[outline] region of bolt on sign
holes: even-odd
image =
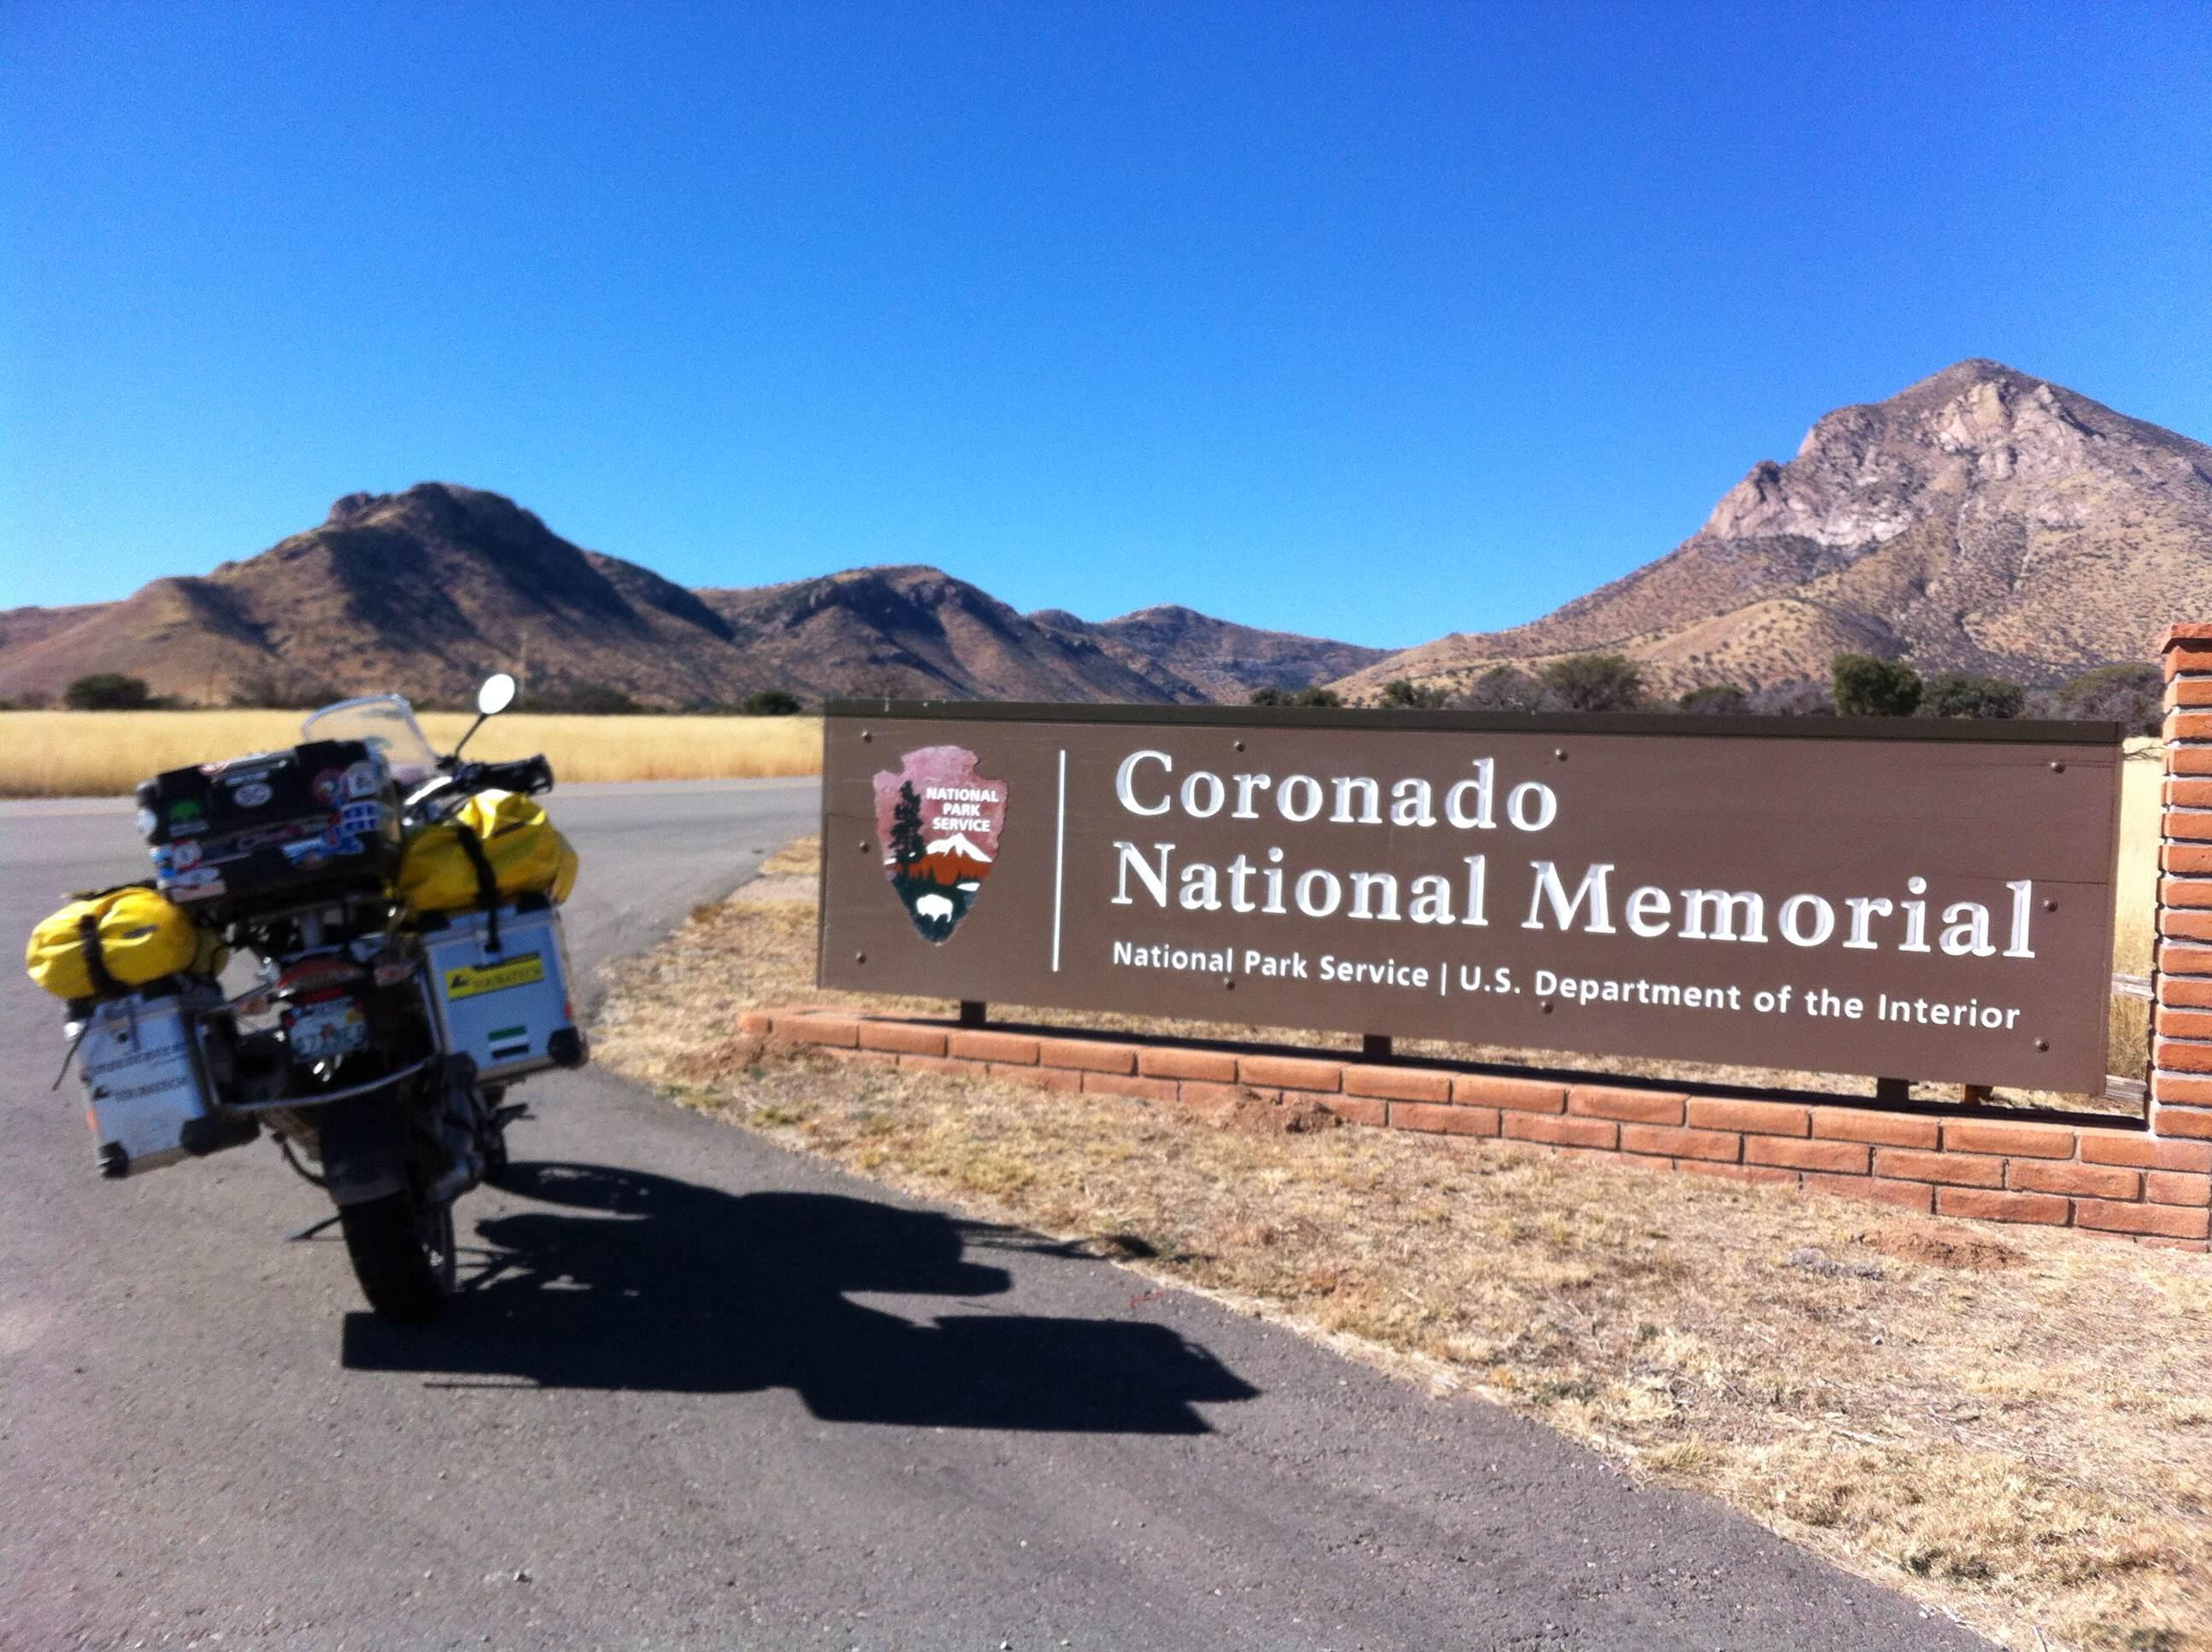
[[[1599,1054],[2090,1093],[2105,1086],[2121,762],[2118,728],[2102,724],[1917,722],[997,705],[834,703],[825,721],[824,851],[817,979],[827,987]]]

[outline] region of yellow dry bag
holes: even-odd
[[[541,805],[526,795],[495,790],[472,795],[453,817],[413,834],[404,846],[397,881],[399,897],[417,912],[453,911],[481,905],[486,890],[471,847],[479,851],[489,883],[502,900],[532,893],[550,895],[556,902],[565,901],[574,884],[580,862],[574,850],[553,826]]]
[[[218,975],[228,956],[217,932],[152,889],[134,884],[77,898],[35,926],[25,951],[26,968],[33,981],[54,996],[70,1000],[111,997],[167,976],[180,974]]]

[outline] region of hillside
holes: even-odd
[[[722,623],[696,598],[638,567],[582,551],[504,497],[473,489],[428,483],[392,495],[351,495],[337,501],[323,525],[204,576],[159,579],[122,601],[87,609],[75,623],[0,651],[0,694],[56,690],[82,672],[118,670],[146,677],[157,692],[216,703],[264,686],[294,694],[402,687],[425,701],[459,701],[487,670],[529,664],[535,687],[599,681],[669,702],[738,688],[742,680]]]
[[[2144,659],[2166,622],[2212,613],[2212,448],[1989,360],[1960,362],[1880,403],[1838,409],[1817,420],[1790,462],[1761,461],[1718,502],[1703,528],[1668,555],[1528,624],[1493,634],[1454,634],[1350,674],[1341,687],[1364,697],[1397,677],[1457,688],[1497,663],[1535,664],[1571,653],[1616,649],[1638,658],[1666,691],[1725,680],[1751,687],[1823,675],[1833,653],[1851,648],[1905,659],[1923,671],[1961,668],[2042,683],[2109,661]]]
[[[1217,700],[1241,703],[1258,687],[1297,689],[1350,674],[1389,656],[1389,651],[1238,625],[1179,605],[1162,604],[1103,623],[1087,623],[1063,610],[1041,610],[1027,617],[1060,634],[1091,638],[1115,653],[1141,673],[1162,672],[1195,685]]]
[[[1170,672],[1147,674],[1091,638],[1039,626],[982,591],[933,568],[912,566],[861,569],[763,589],[702,590],[698,595],[727,625],[738,653],[776,682],[811,697],[846,695],[1060,701],[1203,702],[1206,693]]]
[[[107,670],[143,677],[158,693],[202,704],[240,697],[301,699],[398,687],[425,702],[462,701],[489,671],[518,669],[535,693],[556,699],[587,689],[614,689],[650,705],[730,704],[760,689],[784,689],[811,701],[842,695],[1167,703],[1243,698],[1262,677],[1237,677],[1234,660],[1249,657],[1263,673],[1304,657],[1300,682],[1352,668],[1375,652],[1247,629],[1178,610],[1176,629],[1203,670],[1187,677],[1127,631],[1132,622],[1037,623],[974,586],[928,567],[872,568],[763,588],[688,591],[638,564],[575,546],[509,500],[483,490],[429,482],[391,495],[348,495],[319,525],[205,575],[157,579],[121,602],[0,612],[0,696],[56,693],[77,676]]]

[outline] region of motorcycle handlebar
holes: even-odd
[[[554,788],[555,778],[550,764],[543,755],[510,762],[468,764],[458,779],[467,790],[500,789],[524,794],[543,793]]]

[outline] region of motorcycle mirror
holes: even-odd
[[[479,689],[477,699],[477,708],[480,717],[490,717],[502,713],[513,704],[518,691],[517,679],[507,672],[496,672],[486,678]]]
[[[519,686],[514,675],[497,671],[486,678],[480,687],[477,698],[477,716],[455,746],[453,755],[444,762],[449,767],[458,761],[461,750],[486,720],[508,708],[516,698]]]

